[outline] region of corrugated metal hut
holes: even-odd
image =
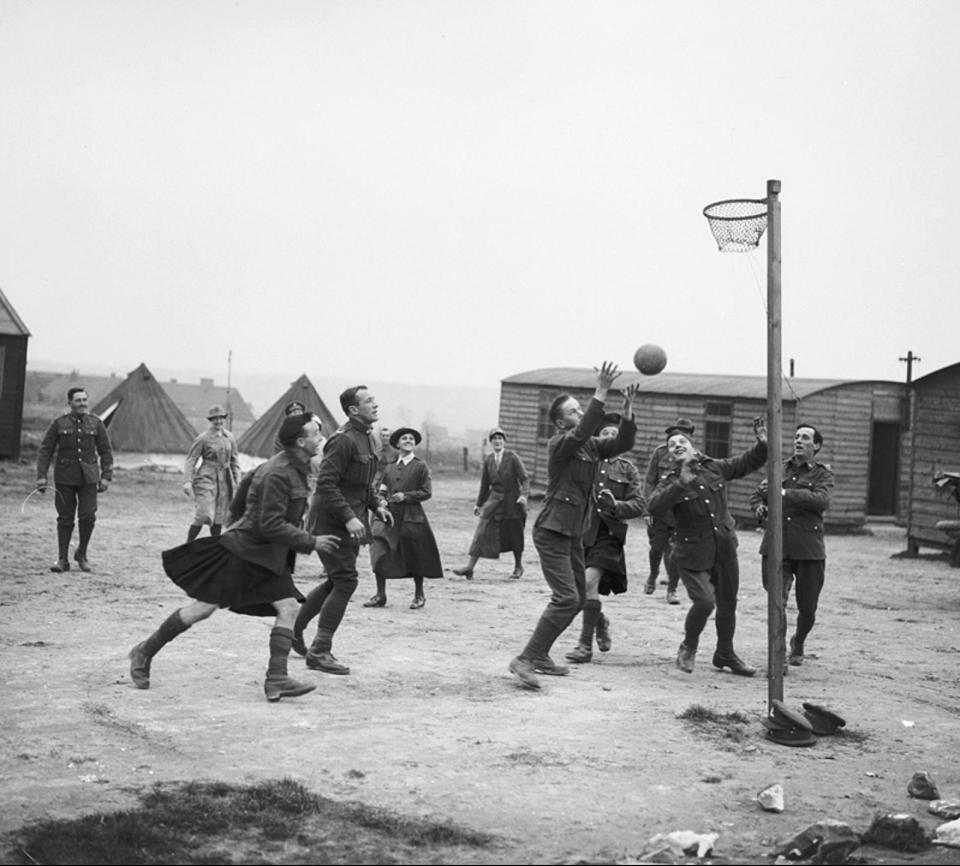
[[[283,420],[285,406],[294,401],[299,402],[321,419],[324,436],[328,437],[338,428],[339,423],[329,410],[306,374],[301,374],[264,414],[238,438],[238,450],[243,454],[257,457],[268,458],[276,454],[276,437]]]
[[[895,382],[789,378],[783,384],[784,437],[782,454],[789,457],[795,425],[801,421],[816,424],[826,439],[820,458],[831,465],[836,475],[835,499],[826,519],[831,526],[859,527],[872,515],[897,516],[899,481],[897,465],[904,419],[905,384]],[[638,423],[637,444],[631,457],[642,473],[654,448],[664,440],[664,427],[683,416],[695,423],[694,445],[712,456],[723,457],[742,452],[754,442],[752,420],[766,412],[766,378],[762,376],[738,376],[666,372],[651,378],[627,372],[616,381],[619,388],[638,380],[643,388],[635,408]],[[546,482],[546,446],[554,428],[547,415],[552,399],[566,391],[585,404],[595,389],[595,372],[586,368],[547,368],[513,375],[501,381],[500,423],[507,433],[509,445],[523,457],[535,487],[543,490]],[[747,523],[754,519],[747,500],[763,472],[732,483],[729,500],[735,517]],[[608,410],[619,411],[619,395],[608,397]]]
[[[906,480],[904,499],[909,550],[915,554],[921,545],[948,550],[954,543],[953,538],[935,527],[940,520],[960,520],[960,508],[955,498],[949,495],[949,488],[939,489],[934,484],[934,476],[939,472],[960,472],[960,362],[933,372],[914,381],[909,387],[910,406],[909,411],[910,427],[903,453]]]
[[[26,372],[27,346],[30,333],[4,294],[0,290],[0,458],[18,459],[20,452]]]
[[[143,362],[133,372],[98,402],[92,410],[106,425],[113,449],[119,452],[169,454],[186,454],[198,434]]]

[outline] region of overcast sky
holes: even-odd
[[[959,361],[960,285],[960,2],[938,2],[670,2],[412,0],[408,2],[157,0],[0,0],[0,285],[31,331],[30,359],[125,373],[138,366],[199,369],[224,382],[231,350],[233,374],[329,375],[417,383],[489,385],[525,369],[616,361],[627,368],[637,344],[660,342],[674,371],[762,374],[766,371],[766,239],[753,254],[719,253],[701,211],[711,200],[765,197],[767,178],[782,180],[783,367],[794,357],[797,376],[903,379],[907,349],[922,357],[915,377]]]

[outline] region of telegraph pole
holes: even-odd
[[[898,358],[900,362],[905,362],[907,365],[906,384],[910,384],[912,381],[913,366],[914,362],[920,362],[922,359],[913,354],[912,350],[908,350],[907,356]]]

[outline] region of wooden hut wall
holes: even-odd
[[[867,521],[873,427],[873,421],[902,422],[904,391],[883,382],[856,382],[817,392],[795,404],[790,424],[785,411],[784,434],[791,439],[797,423],[807,422],[815,425],[824,436],[824,445],[818,455],[820,460],[830,465],[835,475],[835,485],[831,506],[824,519],[827,526],[848,527],[862,526]]]
[[[501,386],[500,407],[500,422],[508,437],[508,446],[520,455],[531,477],[532,488],[540,493],[545,489],[547,480],[546,462],[549,425],[544,424],[544,415],[552,400],[561,393],[569,393],[585,405],[592,396],[592,390],[563,388],[526,384],[506,383]],[[699,447],[702,443],[705,421],[705,400],[701,395],[694,396],[654,393],[640,393],[634,407],[637,432],[635,449],[628,455],[643,476],[653,450],[666,439],[664,429],[679,417],[689,418],[695,425],[694,444]],[[738,454],[750,448],[754,441],[753,418],[765,412],[764,400],[742,399],[726,401],[732,403],[731,426],[731,454]],[[756,485],[764,475],[759,471],[745,478],[732,482],[729,488],[729,502],[732,513],[741,522],[753,523],[753,514],[749,506],[749,499]],[[607,411],[621,411],[622,401],[618,394],[607,399]]]
[[[21,439],[23,406],[26,372],[27,348],[27,336],[17,335],[0,335],[0,458],[15,459],[19,457]]]
[[[905,448],[908,480],[907,534],[909,547],[915,552],[921,544],[945,550],[952,543],[949,537],[934,527],[938,520],[960,519],[960,507],[952,498],[933,487],[933,475],[939,471],[960,472],[960,363],[931,374],[913,383],[910,416],[910,449]]]

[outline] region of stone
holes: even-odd
[[[934,837],[932,841],[937,844],[960,848],[960,818],[941,825],[936,828]]]
[[[908,784],[907,790],[909,795],[915,798],[929,800],[936,800],[940,797],[938,789],[935,782],[926,771],[917,771],[913,776]]]
[[[927,811],[947,821],[951,821],[960,818],[960,800],[954,799],[938,799],[930,803]]]
[[[781,813],[784,811],[784,791],[782,786],[778,783],[774,783],[759,791],[757,795],[757,800],[759,804],[764,810],[772,812]]]

